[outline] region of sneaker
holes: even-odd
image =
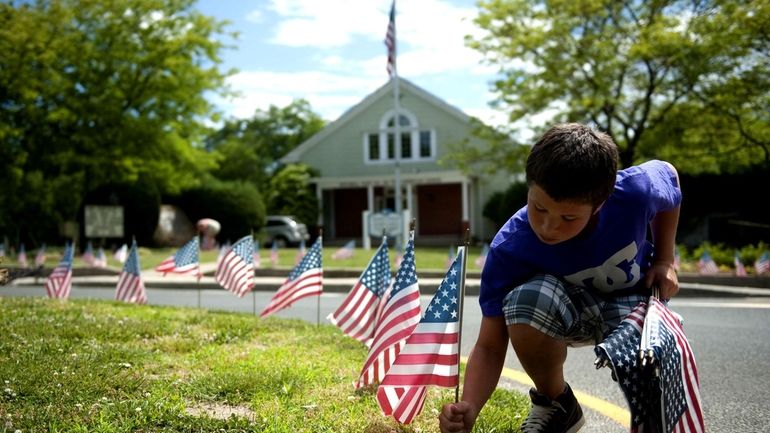
[[[554,400],[536,391],[534,388],[530,389],[530,398],[533,404],[532,408],[528,416],[521,426],[521,433],[575,433],[583,426],[585,422],[581,408],[576,399],[569,385],[567,385],[564,392]]]

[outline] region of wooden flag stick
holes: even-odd
[[[460,280],[460,294],[458,302],[459,315],[458,322],[458,351],[457,356],[458,378],[458,383],[455,390],[455,403],[459,402],[459,394],[460,382],[459,378],[460,372],[460,366],[462,342],[462,332],[463,316],[465,291],[466,269],[468,252],[470,241],[470,231],[468,227],[465,234],[461,273]]]

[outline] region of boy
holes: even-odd
[[[668,299],[680,290],[673,265],[675,241],[681,199],[677,171],[668,163],[655,160],[617,172],[618,150],[610,136],[575,123],[557,125],[546,132],[533,147],[527,159],[526,176],[529,190],[527,205],[514,214],[493,239],[482,274],[479,300],[483,315],[478,338],[466,365],[462,401],[444,406],[439,416],[440,430],[445,433],[470,432],[481,409],[498,383],[509,340],[524,369],[536,386],[529,392],[533,406],[522,426],[522,432],[574,433],[584,424],[582,411],[563,375],[568,346],[596,344],[602,341],[640,301],[646,301],[652,285],[659,286],[662,299]],[[649,226],[655,248],[646,240]]]

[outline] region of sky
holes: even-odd
[[[387,82],[387,54],[384,40],[387,29],[391,0],[198,0],[197,8],[204,14],[231,22],[225,29],[241,33],[236,40],[227,38],[223,41],[234,47],[222,51],[222,70],[234,68],[239,71],[228,79],[228,84],[239,96],[227,99],[216,97],[211,99],[227,117],[250,118],[257,109],[266,109],[271,105],[283,107],[300,98],[308,100],[312,109],[327,121],[332,121]],[[397,3],[396,20],[398,75],[467,113],[493,125],[503,123],[505,116],[488,105],[495,98],[489,89],[495,77],[495,68],[485,64],[480,53],[467,47],[464,41],[465,35],[479,35],[481,30],[472,23],[478,11],[474,0],[404,0]]]

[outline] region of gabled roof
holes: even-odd
[[[390,97],[392,93],[393,80],[391,78],[388,82],[366,97],[360,102],[352,107],[342,114],[339,118],[332,122],[323,129],[302,143],[282,158],[280,162],[287,163],[294,163],[298,162],[303,154],[321,142],[338,129],[350,121],[377,101],[385,97]],[[406,91],[451,115],[455,117],[462,122],[466,123],[470,121],[470,117],[462,111],[407,80],[403,78],[399,77],[399,90]]]

